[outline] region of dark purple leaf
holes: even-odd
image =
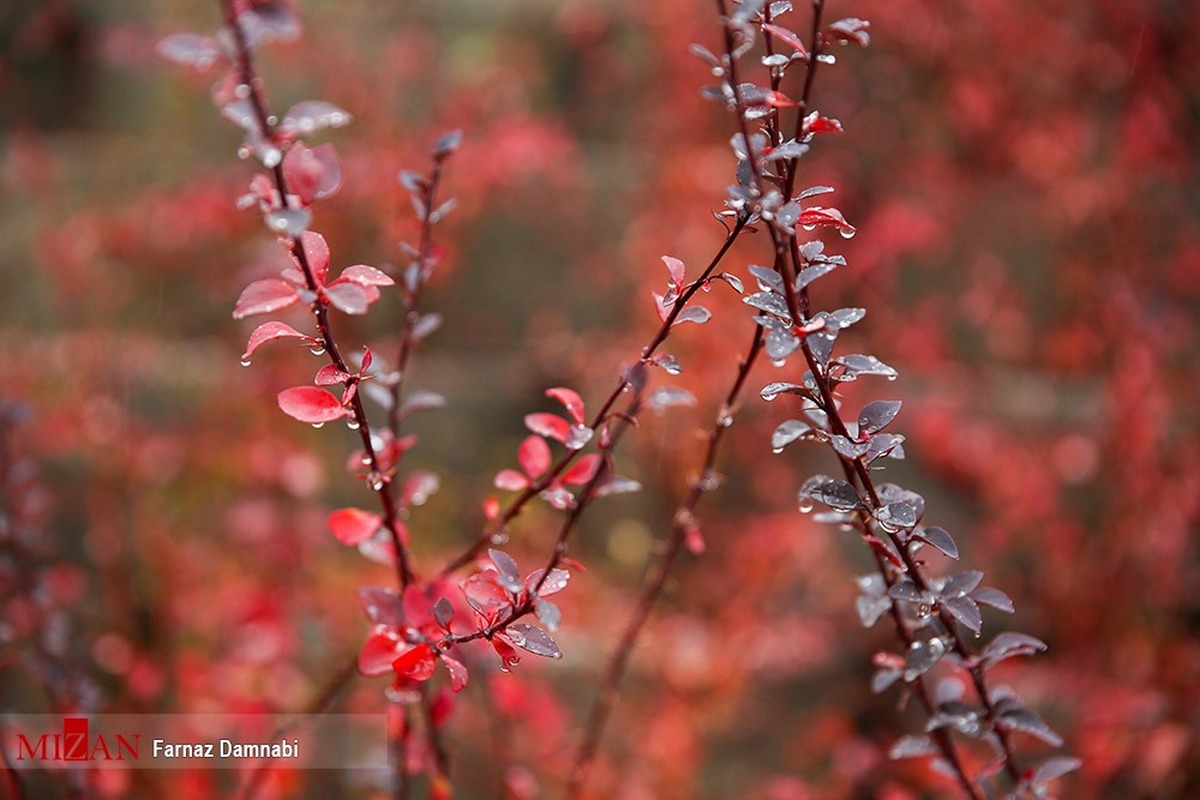
[[[368,618],[374,622],[396,629],[402,628],[404,624],[403,606],[400,598],[393,590],[380,586],[369,585],[359,587],[358,591],[360,604]]]
[[[826,476],[816,476],[807,480],[799,492],[803,495],[839,511],[850,511],[861,507],[862,502],[855,488],[846,481],[831,479]]]
[[[976,634],[981,633],[982,618],[977,605],[969,596],[957,596],[956,597],[944,598],[941,602],[942,607],[953,617]]]
[[[951,558],[955,559],[959,558],[959,552],[956,544],[951,535],[941,527],[932,526],[921,529],[917,534],[917,538],[921,539]]]
[[[905,656],[904,680],[909,683],[924,674],[936,664],[946,654],[946,646],[940,637],[927,640],[917,640],[911,644]]]
[[[562,657],[561,651],[552,637],[543,630],[527,623],[516,622],[506,627],[504,633],[514,646],[519,647],[539,656],[557,659]]]
[[[1004,632],[994,637],[982,654],[982,660],[984,665],[989,667],[1006,659],[1017,656],[1030,655],[1046,650],[1048,646],[1042,641],[1032,636],[1017,632]]]
[[[1019,709],[1001,715],[998,724],[1005,728],[1030,734],[1052,746],[1057,747],[1063,745],[1063,740],[1036,712],[1026,709]]]
[[[783,448],[812,431],[811,426],[798,420],[787,420],[779,425],[772,434],[771,447],[776,452],[780,452]]]
[[[443,596],[438,598],[433,607],[433,613],[435,621],[444,629],[449,630],[455,615],[453,605],[449,599]]]
[[[971,593],[971,597],[978,603],[990,606],[999,610],[1009,613],[1013,613],[1015,609],[1013,602],[1004,592],[998,589],[990,587],[985,587],[976,590]]]
[[[869,434],[873,434],[881,430],[893,421],[902,406],[901,401],[874,401],[865,405],[860,412],[858,419],[859,430]]]

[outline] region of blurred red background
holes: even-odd
[[[1022,629],[1049,642],[1050,652],[997,671],[1062,734],[1084,767],[1061,782],[1061,797],[1180,798],[1200,796],[1200,451],[1197,436],[1200,197],[1197,180],[1200,12],[1192,3],[986,0],[951,9],[939,2],[831,2],[832,13],[871,19],[873,44],[820,71],[814,101],[847,132],[821,141],[806,159],[807,183],[833,185],[859,236],[831,243],[852,265],[819,288],[821,306],[865,305],[853,342],[901,370],[898,383],[856,387],[851,398],[899,397],[908,458],[889,474],[929,499],[928,520],[954,532],[965,563],[1015,598],[1015,619],[986,617],[987,630]],[[116,712],[300,709],[357,649],[366,630],[355,587],[390,575],[337,546],[323,526],[329,508],[361,502],[361,489],[342,469],[353,435],[299,425],[278,413],[273,395],[312,373],[309,357],[281,347],[237,365],[250,325],[229,319],[238,291],[282,255],[252,216],[234,207],[252,171],[234,157],[238,135],[206,101],[210,78],[179,74],[153,51],[164,34],[217,27],[215,2],[111,4],[17,0],[0,11],[0,254],[5,405],[24,409],[11,448],[39,478],[12,481],[10,515],[37,536],[4,554],[2,709],[35,712],[66,703]],[[318,209],[317,225],[342,263],[399,261],[394,244],[415,230],[396,170],[417,167],[438,131],[460,126],[467,137],[446,184],[461,204],[440,235],[451,253],[427,300],[447,321],[417,357],[412,382],[446,395],[450,407],[417,419],[413,463],[440,472],[443,488],[410,523],[418,558],[428,566],[474,537],[492,473],[511,464],[525,412],[547,409],[543,388],[570,384],[594,405],[656,327],[649,291],[661,288],[663,253],[700,266],[722,240],[711,215],[731,179],[730,120],[697,93],[711,77],[686,46],[718,41],[709,3],[594,0],[384,4],[322,1],[297,4],[307,29],[300,43],[269,48],[259,62],[275,104],[326,98],[356,115],[352,127],[332,133],[346,171],[341,194]],[[862,545],[795,512],[795,491],[807,475],[832,468],[819,447],[771,456],[768,437],[785,410],[747,400],[722,462],[723,487],[700,507],[709,551],[685,560],[637,654],[591,787],[596,798],[910,798],[947,791],[922,763],[887,763],[889,743],[920,725],[920,716],[868,691],[872,653],[893,646],[888,630],[859,628],[853,578],[871,567]],[[630,439],[621,464],[646,490],[596,505],[572,553],[589,567],[564,594],[563,662],[526,664],[510,677],[481,664],[448,725],[461,797],[501,797],[492,748],[498,738],[528,783],[556,793],[590,693],[702,446],[693,433],[710,420],[752,324],[737,299],[713,292],[714,322],[678,332],[670,346],[700,407],[649,419]],[[103,794],[202,797],[229,790],[237,776],[144,773],[105,778]],[[291,775],[267,787],[276,796],[369,796],[375,789],[330,776]],[[550,511],[523,517],[507,546],[523,563],[542,558],[555,536]],[[367,711],[385,704],[380,681],[357,680],[339,707]],[[385,338],[397,304],[343,330],[353,341]],[[768,257],[754,240],[735,250],[734,271]],[[1020,738],[1026,760],[1047,751]],[[776,379],[764,364],[751,385]]]

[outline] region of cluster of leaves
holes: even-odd
[[[871,50],[826,49],[815,85],[822,112],[845,119],[855,145],[821,147],[801,183],[839,187],[803,202],[838,207],[863,234],[831,246],[851,263],[812,285],[826,311],[867,306],[871,316],[840,333],[832,357],[870,352],[904,371],[897,384],[838,383],[848,429],[880,385],[909,412],[870,437],[907,435],[908,461],[889,464],[888,478],[926,493],[930,510],[917,528],[952,530],[964,567],[927,541],[916,554],[937,581],[979,565],[988,579],[944,605],[967,609],[985,583],[1003,587],[1016,603],[1015,626],[1051,644],[1053,658],[1010,659],[989,670],[989,681],[1010,682],[1086,762],[1057,793],[1096,797],[1196,795],[1195,725],[1197,461],[1192,452],[1197,303],[1194,163],[1198,77],[1186,43],[1195,10],[1120,2],[977,2],[948,17],[938,4],[868,1],[829,9],[871,19]],[[207,87],[155,64],[151,43],[212,10],[173,5],[150,17],[114,6],[94,15],[70,3],[22,0],[7,17],[4,97],[43,96],[28,76],[55,53],[95,91],[67,140],[7,103],[0,216],[9,301],[0,335],[9,358],[9,392],[34,411],[22,446],[46,478],[44,583],[19,582],[6,622],[46,600],[72,605],[71,668],[100,689],[105,710],[300,709],[358,648],[366,622],[353,594],[360,583],[389,584],[387,568],[331,556],[325,516],[342,505],[383,516],[341,473],[342,424],[317,434],[277,413],[275,393],[313,376],[295,336],[255,352],[253,372],[237,369],[238,328],[219,321],[243,286],[294,263],[277,248],[269,270],[257,266],[265,237],[232,202],[244,173],[236,163],[195,168],[194,146],[245,134],[188,101]],[[355,114],[354,138],[337,141],[346,188],[314,211],[339,264],[378,263],[411,215],[397,214],[395,185],[377,178],[419,161],[428,119],[470,131],[451,168],[461,205],[450,218],[456,244],[435,280],[455,335],[438,338],[430,384],[467,401],[402,426],[425,442],[414,459],[448,453],[435,501],[402,517],[422,559],[453,555],[478,529],[473,493],[503,465],[519,469],[515,425],[542,387],[569,384],[591,399],[608,377],[596,365],[627,362],[654,320],[649,293],[664,294],[660,253],[704,264],[729,121],[694,95],[712,64],[685,57],[692,41],[723,51],[704,4],[669,2],[535,6],[295,4],[321,35],[269,51],[280,98],[328,97]],[[872,566],[868,547],[795,515],[796,470],[844,479],[827,449],[786,444],[812,422],[794,394],[740,408],[716,473],[696,471],[702,439],[680,429],[694,412],[643,416],[626,466],[648,491],[611,504],[572,554],[590,567],[562,594],[564,659],[541,671],[532,657],[507,676],[483,641],[452,654],[472,670],[467,701],[435,672],[431,708],[439,721],[451,706],[459,793],[496,796],[502,771],[513,789],[561,778],[563,748],[624,610],[635,611],[642,558],[655,575],[681,483],[723,486],[702,519],[681,517],[705,559],[680,559],[637,649],[585,796],[929,796],[947,785],[926,757],[884,761],[897,730],[920,732],[922,709],[901,677],[883,694],[868,692],[874,650],[901,658],[883,584],[853,588]],[[743,337],[736,294],[719,289],[703,297],[711,322],[678,328],[662,367],[687,371],[652,400],[718,399]],[[345,342],[370,344],[375,362],[358,388],[368,408],[399,369],[382,310],[407,297],[402,270],[379,264],[395,282],[365,318],[329,312]],[[233,779],[173,772],[104,776],[95,794],[227,794]],[[44,708],[48,678],[19,634],[4,677],[9,707]],[[939,702],[979,705],[966,674],[946,655],[925,676]],[[508,534],[498,503],[487,541],[463,567],[487,564],[487,548],[503,546],[531,571],[531,538]],[[980,655],[1007,617],[977,601],[985,638],[954,622]],[[337,703],[378,711],[379,681],[360,681]],[[811,52],[806,5],[773,21]],[[268,318],[311,332],[306,303],[296,302]],[[870,631],[853,632],[855,596],[884,614]],[[802,382],[760,360],[749,386]],[[993,756],[952,731],[974,776]],[[286,793],[319,793],[315,779],[274,774]],[[767,438],[784,418],[786,458],[767,458]],[[388,413],[417,412],[429,395],[409,391]],[[1014,733],[1024,763],[1051,747]],[[409,770],[427,770],[433,755],[411,740]],[[799,62],[777,91],[800,103]],[[739,237],[739,262],[772,264]],[[377,527],[368,551],[383,558],[391,538]],[[661,543],[642,524],[663,515]],[[400,496],[413,460],[389,483]],[[442,592],[464,604],[456,574]]]
[[[694,49],[724,81],[706,93],[734,112],[740,128],[730,144],[738,163],[738,183],[728,189],[727,213],[749,213],[766,224],[775,258],[770,268],[750,267],[759,291],[743,298],[765,331],[767,354],[781,366],[796,355],[803,361],[798,382],[771,382],[760,391],[766,401],[785,394],[796,397],[805,419],[784,421],[774,432],[771,445],[777,453],[793,441],[808,439],[827,444],[838,460],[845,478],[816,475],[799,489],[801,511],[811,512],[816,502],[828,508],[818,519],[858,533],[874,555],[878,572],[860,579],[859,615],[867,628],[887,614],[894,624],[904,652],[879,652],[871,688],[878,693],[901,679],[922,704],[928,716],[925,735],[905,737],[892,748],[893,758],[935,756],[940,769],[956,779],[969,798],[994,793],[993,777],[1006,772],[1012,796],[1045,796],[1048,782],[1079,766],[1078,759],[1057,757],[1028,772],[1019,766],[1010,735],[1026,732],[1056,747],[1063,740],[1007,687],[989,687],[989,669],[1005,659],[1046,649],[1036,637],[1014,632],[1000,633],[977,655],[963,632],[979,636],[983,626],[980,603],[1011,613],[1013,602],[997,588],[979,588],[984,573],[970,570],[943,577],[932,577],[920,551],[927,545],[956,560],[958,545],[943,528],[923,525],[925,501],[921,495],[893,483],[878,483],[873,474],[883,469],[882,458],[904,458],[903,436],[885,431],[900,412],[900,401],[876,400],[863,405],[854,422],[844,417],[838,387],[867,375],[896,379],[896,370],[869,354],[834,355],[841,333],[865,317],[865,308],[812,311],[811,287],[815,281],[847,265],[843,257],[826,254],[822,240],[800,241],[804,232],[831,226],[847,239],[856,233],[839,209],[806,204],[809,198],[833,191],[824,185],[796,191],[799,163],[818,133],[840,133],[844,126],[809,109],[809,91],[817,63],[834,63],[829,51],[833,44],[869,44],[869,22],[852,17],[822,24],[823,2],[814,3],[813,39],[807,46],[778,20],[793,10],[790,2],[745,2],[726,15],[725,50],[719,57],[698,46]],[[995,758],[977,775],[969,775],[949,731],[991,745]],[[974,705],[964,698],[965,686],[957,676],[942,681],[935,690],[926,684],[927,673],[942,660],[954,665],[976,692]],[[807,66],[803,97],[794,102],[779,90],[793,64]],[[765,84],[744,82],[742,59],[761,42]],[[794,128],[786,130],[782,110],[796,108]]]

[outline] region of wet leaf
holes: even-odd
[[[951,558],[958,559],[959,553],[956,543],[950,534],[940,527],[933,526],[922,529],[915,535]]]
[[[456,693],[461,691],[468,685],[469,673],[466,666],[449,655],[441,654],[440,659],[446,668],[451,678],[451,684],[452,690]]]
[[[242,319],[248,316],[276,311],[291,305],[299,300],[299,294],[296,285],[283,280],[275,278],[256,281],[247,286],[238,298],[233,315],[234,319]]]
[[[776,452],[781,450],[788,445],[812,431],[812,426],[798,420],[787,420],[779,425],[772,434],[771,445]]]
[[[801,490],[801,494],[839,511],[851,511],[861,507],[862,502],[855,488],[846,481],[831,479],[825,476],[816,476],[807,480]]]
[[[881,430],[893,421],[902,406],[901,401],[873,401],[863,407],[858,417],[859,430],[872,435]]]
[[[313,386],[300,386],[283,390],[278,394],[277,401],[280,409],[290,416],[300,421],[312,424],[322,424],[344,417],[349,413],[338,398],[326,390]]]
[[[436,667],[436,660],[430,647],[425,644],[419,644],[402,654],[392,662],[392,669],[398,674],[413,680],[424,681],[432,677]]]
[[[517,622],[509,625],[504,629],[504,633],[514,646],[521,648],[536,655],[556,659],[563,657],[561,651],[552,637],[541,629],[527,623]]]
[[[395,629],[401,628],[404,624],[404,615],[399,596],[393,590],[380,586],[368,585],[359,587],[358,594],[361,607],[368,618],[373,622]]]

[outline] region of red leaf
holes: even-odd
[[[436,660],[430,647],[424,643],[412,648],[395,659],[392,663],[392,669],[398,674],[419,681],[428,680],[432,675],[436,667]]]
[[[379,515],[351,507],[341,509],[331,513],[327,520],[327,525],[336,539],[343,544],[349,546],[356,546],[371,537],[382,526],[382,519]]]
[[[520,657],[514,648],[506,642],[497,637],[492,639],[491,643],[494,649],[501,659],[501,671],[508,672],[520,661]]]
[[[799,105],[781,92],[777,91],[767,91],[762,95],[761,100],[763,104],[771,107],[784,108],[790,108]]]
[[[505,469],[498,472],[494,479],[494,486],[503,491],[521,491],[528,487],[530,483],[527,477],[521,473],[511,469]]]
[[[339,369],[334,364],[327,364],[319,369],[314,378],[315,385],[320,386],[329,386],[343,383],[353,376]]]
[[[825,208],[814,206],[802,210],[797,224],[808,229],[817,226],[837,227],[843,235],[853,235],[855,228],[848,223],[840,211],[834,208]]]
[[[330,262],[330,251],[327,243],[322,235],[313,231],[306,231],[300,236],[306,261],[313,273],[318,285],[324,285]]]
[[[312,339],[281,322],[273,321],[258,326],[251,334],[247,342],[246,350],[242,357],[244,360],[250,358],[256,349],[266,342],[280,338],[293,337],[307,340]]]
[[[583,485],[589,482],[596,474],[602,462],[601,457],[594,453],[581,457],[562,477],[562,482],[571,485]]]
[[[371,301],[366,288],[356,283],[348,282],[335,282],[326,288],[326,295],[333,306],[344,313],[352,315],[358,315],[365,314]]]
[[[533,433],[565,443],[570,431],[570,424],[562,418],[550,413],[531,413],[524,418],[525,426]]]
[[[309,148],[301,142],[296,142],[288,151],[283,160],[283,169],[289,190],[300,198],[301,203],[306,206],[335,194],[341,186],[341,167],[336,152],[331,144],[327,143],[314,148]]]
[[[790,46],[803,58],[807,59],[807,51],[804,44],[794,32],[784,27],[773,24],[764,24],[761,26],[763,31],[769,33]]]
[[[375,267],[364,265],[353,265],[345,269],[338,278],[339,282],[344,280],[353,282],[363,286],[392,286],[395,282],[390,276]]]
[[[671,283],[677,286],[681,286],[685,279],[685,263],[678,259],[668,256],[661,256],[662,260],[668,269]]]
[[[801,138],[816,135],[836,133],[843,133],[843,126],[838,120],[820,115],[819,113],[814,111],[805,118],[803,122]]]
[[[466,666],[452,657],[443,654],[441,658],[451,677],[451,684],[453,691],[457,693],[467,686],[469,674]]]
[[[286,307],[297,301],[299,297],[296,286],[280,279],[271,278],[253,282],[244,289],[238,299],[232,317],[239,320],[251,315],[272,312]]]
[[[373,677],[385,674],[391,670],[391,665],[396,658],[396,654],[401,644],[399,637],[390,629],[382,625],[375,625],[358,655],[358,668],[361,674],[368,677]]]
[[[529,436],[519,445],[518,456],[518,463],[529,477],[535,479],[545,473],[551,464],[551,455],[550,450],[544,439],[538,436]]]
[[[340,400],[330,392],[313,386],[300,386],[287,389],[279,393],[277,399],[279,407],[288,415],[300,421],[315,424],[322,424],[346,416],[349,412],[341,404]]]
[[[584,405],[582,400],[578,394],[573,390],[563,387],[556,387],[547,390],[546,395],[562,403],[572,418],[577,424],[581,425],[585,424],[584,415]]]

